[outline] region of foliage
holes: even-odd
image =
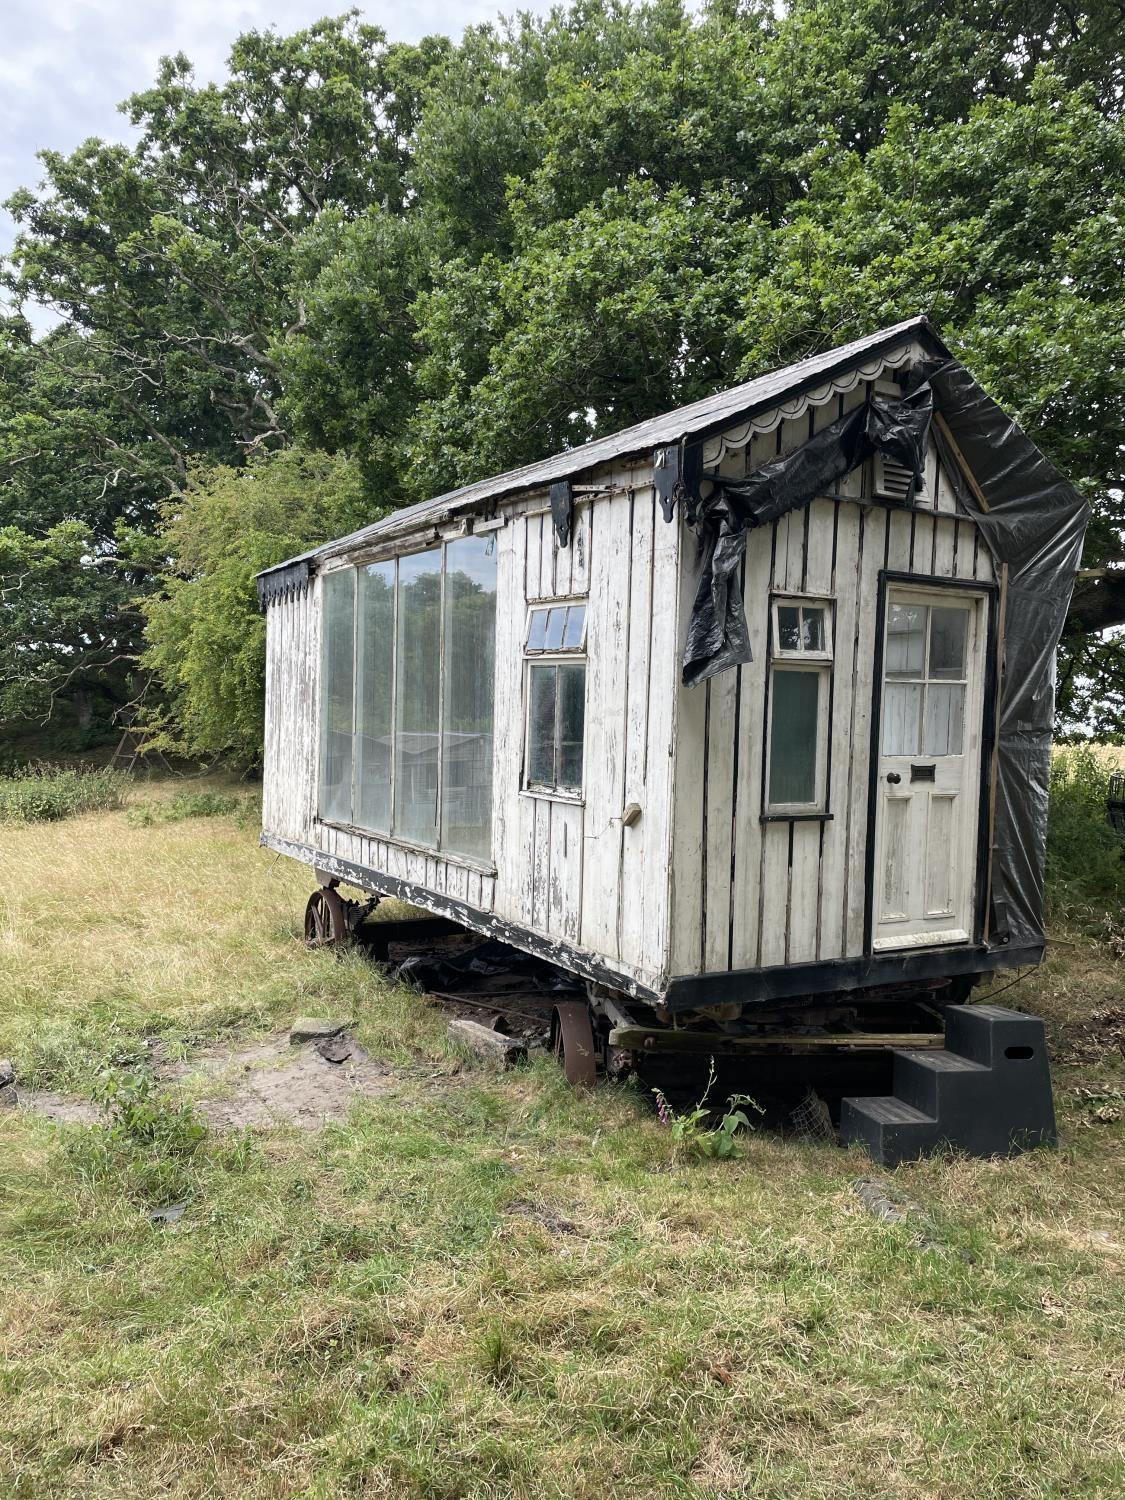
[[[224,755],[236,764],[254,764],[261,755],[264,706],[264,622],[258,606],[254,576],[260,570],[374,518],[364,503],[357,469],[350,461],[292,449],[261,455],[241,469],[225,466],[196,472],[185,495],[166,509],[162,542],[174,559],[160,592],[145,601],[147,647],[141,660],[160,676],[165,696],[162,706],[148,716],[153,743],[192,756]]]
[[[746,1093],[734,1093],[728,1099],[726,1108],[713,1125],[706,1123],[715,1118],[717,1112],[706,1104],[715,1081],[714,1058],[711,1058],[706,1087],[697,1104],[688,1111],[676,1112],[661,1089],[653,1089],[660,1121],[669,1129],[676,1154],[682,1151],[689,1156],[727,1160],[741,1155],[743,1150],[740,1136],[753,1129],[746,1107],[762,1112],[760,1106]]]
[[[111,1066],[104,1069],[93,1089],[93,1097],[108,1117],[107,1131],[112,1139],[130,1146],[150,1148],[158,1153],[175,1156],[189,1155],[196,1150],[207,1132],[188,1104],[176,1104],[159,1092],[150,1069],[140,1066],[125,1068]]]
[[[132,784],[132,778],[127,772],[108,768],[61,767],[39,762],[0,776],[0,822],[34,822],[55,820],[89,812],[117,809],[124,805]]]
[[[1046,869],[1046,900],[1050,918],[1075,923],[1095,934],[1105,931],[1107,922],[1118,922],[1125,907],[1125,844],[1106,819],[1111,768],[1090,746],[1076,745],[1055,750],[1051,770]]]
[[[165,59],[155,83],[126,106],[141,138],[131,147],[88,141],[70,156],[44,151],[45,185],[11,200],[20,235],[3,277],[17,308],[33,297],[59,313],[59,328],[35,341],[17,310],[0,337],[0,649],[0,720],[48,714],[65,694],[99,692],[102,716],[129,697],[142,620],[132,601],[150,593],[147,662],[165,689],[160,718],[166,743],[247,761],[258,755],[259,644],[235,558],[208,556],[205,579],[190,570],[177,517],[207,485],[233,500],[236,471],[294,443],[349,457],[370,515],[615,428],[911,313],[928,312],[976,374],[1094,503],[1087,562],[1060,657],[1060,718],[1100,734],[1125,734],[1120,652],[1101,632],[1125,619],[1120,370],[1125,159],[1119,7],[1115,0],[1010,7],[956,0],[938,10],[921,0],[712,0],[696,13],[677,0],[589,0],[404,47],[350,13],[285,37],[252,31],[237,40],[223,85],[198,85],[185,58]],[[181,632],[194,656],[181,662],[172,644]],[[214,692],[205,676],[232,654]]]

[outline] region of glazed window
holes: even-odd
[[[491,851],[495,624],[497,571],[495,536],[489,534],[453,539],[431,550],[324,575],[323,586],[319,815],[323,820],[397,836],[407,841],[487,861]]]
[[[529,614],[525,648],[528,654],[577,650],[581,650],[584,644],[586,607],[583,603],[530,609]]]
[[[970,635],[971,607],[958,602],[949,606],[919,602],[893,602],[888,611],[885,648],[885,679],[881,751],[887,756],[943,756],[963,754],[966,694],[968,677],[966,645]]]
[[[564,604],[529,610],[525,643],[528,711],[525,756],[525,790],[576,796],[582,791],[586,663],[581,654],[585,640],[585,604]]]
[[[827,601],[781,597],[772,601],[771,660],[768,700],[765,812],[777,816],[821,815],[827,811],[827,757],[832,659],[832,605]]]

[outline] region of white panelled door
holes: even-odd
[[[881,744],[876,795],[876,842],[873,943],[875,951],[967,942],[972,934],[979,819],[986,600],[982,595],[956,590],[893,586],[888,589],[883,660]]]

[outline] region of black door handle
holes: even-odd
[[[888,773],[886,779],[888,783],[898,785],[901,781],[901,775],[898,773],[893,771]]]

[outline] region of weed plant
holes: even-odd
[[[57,820],[85,813],[121,809],[124,805],[134,781],[128,772],[104,767],[63,767],[43,762],[16,769],[0,777],[0,822],[36,822]]]

